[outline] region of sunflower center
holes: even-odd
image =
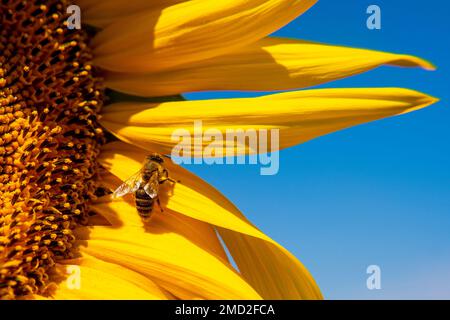
[[[89,37],[84,30],[68,30],[66,9],[69,4],[65,1],[47,0],[44,5],[42,1],[0,0],[0,208],[0,298],[12,298],[36,293],[45,294],[52,286],[49,275],[58,260],[73,257],[76,253],[72,231],[77,224],[85,222],[88,214],[89,202],[95,198],[97,188],[95,180],[98,166],[96,160],[104,136],[97,119],[104,98],[100,80],[94,76],[90,62],[92,58],[87,42]]]

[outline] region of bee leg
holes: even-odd
[[[164,212],[164,210],[161,205],[159,197],[156,199],[156,201],[159,207],[161,212]]]
[[[164,169],[162,176],[163,177],[160,181],[160,183],[164,183],[165,181],[169,181],[175,184],[176,182],[180,183],[180,180],[175,180],[169,177],[169,173],[167,169]]]
[[[168,181],[172,182],[174,184],[178,182],[179,184],[180,182],[180,180],[175,180],[171,178],[167,177],[168,178],[162,179],[158,182],[161,184],[164,183]]]

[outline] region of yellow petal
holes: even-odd
[[[179,66],[183,64],[202,60],[227,53],[237,48],[256,41],[275,31],[306,11],[314,4],[316,0],[212,0],[192,0],[175,5],[162,10],[149,10],[126,19],[122,19],[108,26],[95,37],[93,42],[95,59],[94,63],[108,70],[126,72],[130,71],[143,72],[163,70]]]
[[[269,242],[224,228],[218,228],[218,231],[222,238],[240,271],[245,280],[255,288],[258,293],[265,299],[274,300],[291,300],[295,299],[314,300],[323,298],[321,293],[314,280],[306,268],[291,254],[285,249],[275,246]]]
[[[187,0],[135,0],[131,1],[127,0],[78,0],[74,2],[81,7],[83,18],[83,22],[98,27],[102,28],[120,19],[153,8],[164,8]]]
[[[228,259],[215,231],[210,225],[176,213],[167,208],[162,212],[155,208],[151,222],[144,223],[136,211],[134,200],[132,196],[128,196],[123,199],[112,200],[109,198],[104,201],[100,199],[99,203],[91,206],[92,210],[98,213],[108,221],[110,226],[115,228],[126,227],[130,227],[139,229],[143,232],[160,233],[164,232],[168,229],[188,239],[193,243],[228,263]],[[112,188],[116,187],[122,182],[119,179]],[[163,198],[161,201],[164,206],[167,200]],[[124,175],[129,174],[125,171]]]
[[[277,94],[255,98],[168,102],[159,104],[139,103],[117,103],[103,109],[102,125],[122,140],[148,150],[170,154],[173,148],[179,144],[181,137],[172,137],[176,130],[184,130],[194,136],[194,121],[202,120],[203,133],[207,130],[220,130],[224,141],[231,142],[223,147],[223,154],[243,151],[242,145],[235,145],[234,136],[226,136],[227,130],[252,129],[261,133],[261,129],[279,129],[280,140],[279,145],[280,149],[296,145],[317,137],[336,131],[360,124],[387,117],[407,113],[428,106],[438,100],[416,91],[398,88],[361,88],[359,89],[327,89],[300,91]],[[197,140],[191,147],[192,155],[202,155],[202,149],[212,143],[207,139]]]
[[[143,275],[178,298],[185,299],[259,299],[260,297],[251,286],[247,284],[228,262],[201,247],[172,227],[177,223],[165,212],[151,221],[145,231],[140,227],[131,226],[111,227],[78,228],[77,233],[81,252],[134,271]],[[123,201],[128,207],[127,211],[135,213],[135,206]],[[114,207],[120,199],[110,204]],[[123,210],[123,205],[116,210]]]
[[[106,74],[105,82],[108,87],[125,93],[143,96],[166,96],[185,92],[219,90],[247,90],[264,91],[283,90],[313,86],[365,72],[385,64],[398,66],[419,67],[431,70],[435,68],[428,62],[413,56],[387,53],[383,52],[344,47],[294,40],[275,38],[267,38],[239,49],[229,54],[185,65],[177,69],[153,73],[119,73],[111,72]]]
[[[132,299],[155,300],[168,299],[172,297],[148,278],[127,268],[114,264],[108,263],[85,254],[81,259],[65,261],[65,264],[60,264],[56,267],[61,273],[66,274],[67,278],[59,283],[58,288],[52,298],[60,300],[89,299]],[[75,278],[79,275],[79,280]]]
[[[230,251],[238,264],[245,279],[254,286],[254,287],[263,298],[284,299],[318,299],[322,297],[319,290],[312,277],[299,261],[286,250],[251,224],[239,211],[236,207],[214,188],[188,171],[166,160],[165,165],[173,177],[182,181],[175,185],[172,196],[168,198],[166,207],[187,216],[218,226],[221,234],[230,246]],[[125,168],[138,170],[145,155],[145,151],[118,141],[106,145],[102,151],[99,161],[115,175],[122,179],[126,179],[129,174]],[[241,236],[235,235],[236,243],[242,244],[242,247],[233,246],[232,241],[235,232],[241,233]],[[241,250],[242,254],[238,254],[237,250]],[[232,230],[228,234],[225,230]],[[247,258],[242,256],[248,254]]]
[[[230,213],[235,216],[234,220],[235,224],[240,226],[239,232],[260,237],[269,241],[271,239],[259,231],[255,231],[254,227],[249,224],[240,224],[241,218],[235,206],[211,186],[195,175],[168,160],[164,164],[172,177],[180,182],[175,184],[171,196],[167,196],[164,207],[165,208],[214,225],[224,217],[228,222]],[[120,142],[113,142],[104,146],[98,160],[104,166],[113,174],[122,180],[126,180],[134,169],[138,170],[142,167],[142,162],[145,158],[146,152],[143,150],[128,144]],[[207,222],[203,217],[209,215],[209,219]],[[224,220],[222,224],[227,223]]]

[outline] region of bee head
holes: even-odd
[[[162,164],[164,161],[161,155],[160,155],[156,153],[152,153],[152,154],[147,156],[147,160],[152,161],[154,161],[158,163]]]

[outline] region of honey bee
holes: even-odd
[[[130,177],[114,191],[113,196],[115,198],[121,197],[127,194],[134,193],[136,208],[139,215],[145,220],[149,219],[151,216],[156,202],[161,210],[163,212],[159,198],[159,186],[166,182],[177,183],[174,179],[170,178],[168,171],[163,165],[164,161],[161,155],[156,153],[154,153],[146,157],[146,160],[141,169],[136,173]]]

